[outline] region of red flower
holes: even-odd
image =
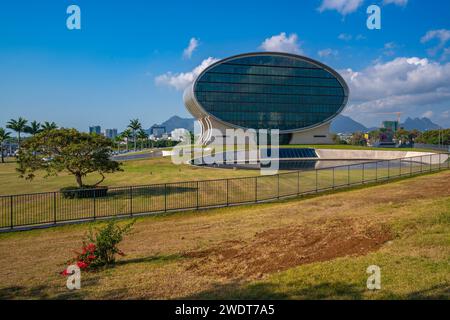
[[[77,266],[81,269],[86,269],[88,266],[88,264],[82,261],[78,261],[77,264]]]
[[[93,253],[95,251],[96,247],[96,245],[92,243],[88,244],[86,247],[87,251],[90,251],[88,252]]]

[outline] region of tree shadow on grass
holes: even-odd
[[[430,288],[413,292],[404,296],[402,296],[398,299],[417,300],[450,300],[450,283],[446,283],[448,284],[437,285]]]
[[[2,288],[0,288],[0,300],[27,299],[57,300],[82,299],[85,297],[85,292],[83,291],[83,287],[94,286],[99,282],[101,276],[96,276],[82,279],[81,286],[81,290],[70,290],[66,288],[66,278],[61,276],[61,287],[57,287],[45,284],[46,285],[39,285],[27,287],[25,286],[13,286]]]
[[[44,285],[40,285],[32,287],[17,286],[13,286],[0,289],[0,300],[28,299],[40,299],[45,300],[54,299],[58,300],[79,299],[83,299],[83,293],[78,290],[68,291],[70,290],[66,289],[67,291],[54,294],[50,294],[50,292],[55,290],[55,288]]]
[[[289,288],[270,283],[259,282],[252,284],[232,283],[224,285],[217,285],[210,289],[191,296],[185,297],[182,299],[216,299],[235,300],[233,299],[254,300],[266,299],[273,300],[304,299],[362,299],[364,290],[352,284],[340,283],[324,283],[301,289]]]
[[[446,300],[450,299],[450,284],[437,285],[427,289],[415,291],[407,294],[398,294],[383,290],[374,292],[369,292],[364,285],[359,286],[342,282],[324,283],[297,289],[293,286],[280,285],[262,282],[247,284],[240,282],[235,282],[223,285],[216,285],[210,289],[181,299],[200,299],[249,300],[260,300],[264,299],[271,300],[331,300],[335,299],[354,300],[370,299],[407,300]],[[373,293],[373,298],[369,295]]]
[[[175,182],[171,184],[163,185],[157,185],[141,186],[133,187],[132,189],[128,188],[118,188],[116,189],[112,188],[108,190],[107,197],[126,198],[130,197],[132,193],[132,197],[147,196],[160,196],[178,194],[183,194],[189,192],[196,192],[198,188],[194,185],[183,186],[183,183],[179,183],[177,186]]]

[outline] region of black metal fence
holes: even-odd
[[[414,146],[416,148],[422,149],[426,149],[450,152],[450,145],[446,145],[440,144],[441,145],[429,144],[415,143]]]
[[[407,158],[366,162],[313,170],[281,173],[275,175],[172,183],[124,187],[109,188],[107,192],[96,193],[91,190],[84,190],[92,196],[70,197],[60,192],[53,192],[0,196],[0,230],[7,231],[25,228],[45,227],[73,221],[91,221],[102,218],[123,217],[165,212],[262,202],[324,191],[332,189],[408,176],[450,168],[449,154],[441,153]]]

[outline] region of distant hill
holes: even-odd
[[[353,133],[358,131],[362,132],[366,132],[378,129],[379,128],[369,128],[347,116],[339,115],[332,121],[330,131],[334,133]],[[434,123],[429,118],[407,118],[405,122],[400,126],[407,130],[411,130],[415,129],[420,131],[437,130],[440,126]],[[176,128],[183,128],[193,132],[194,126],[195,118],[182,118],[178,116],[173,116],[161,124],[156,124],[152,126],[164,126],[169,133]],[[145,131],[150,134],[151,128]]]
[[[420,131],[424,131],[435,130],[440,128],[440,126],[434,123],[429,119],[424,117],[425,118],[415,118],[413,119],[408,117],[405,122],[400,126],[407,130],[413,130],[415,129]]]
[[[360,123],[346,116],[338,115],[333,121],[331,125],[331,132],[340,133],[352,133],[357,131],[361,131],[363,132],[368,131],[366,127]],[[156,124],[152,126],[164,126],[167,132],[171,132],[173,130],[177,128],[183,128],[193,132],[195,118],[183,118],[176,116],[174,116],[166,121],[160,124]],[[151,129],[150,127],[146,132],[150,133]]]
[[[332,122],[331,124],[330,131],[334,133],[349,133],[358,132],[356,131],[364,132],[368,130],[365,126],[349,117],[348,116],[338,115]]]
[[[193,132],[194,128],[194,123],[195,119],[193,118],[182,118],[178,116],[173,116],[164,122],[160,124],[156,124],[147,130],[146,131],[149,135],[151,132],[151,128],[155,126],[162,126],[166,128],[166,132],[170,133],[173,130],[179,128],[183,128]]]

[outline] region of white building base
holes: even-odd
[[[333,144],[332,134],[330,132],[330,123],[325,124],[325,125],[305,131],[294,133],[293,132],[290,144]]]

